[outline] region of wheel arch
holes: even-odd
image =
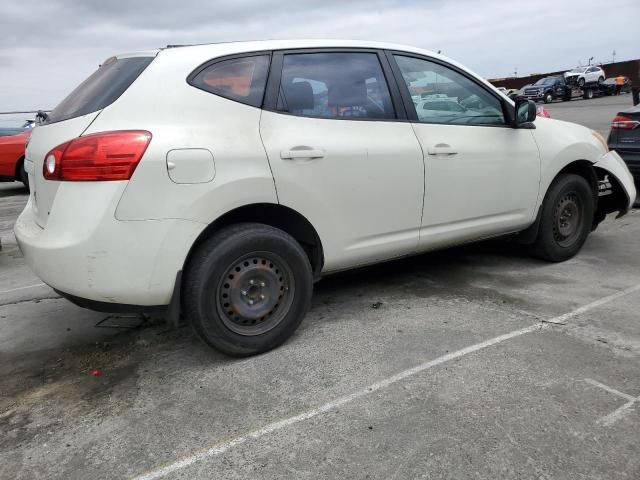
[[[283,230],[297,240],[305,251],[309,259],[315,278],[319,278],[324,262],[324,252],[321,240],[316,230],[306,217],[291,208],[279,204],[265,203],[256,203],[235,208],[223,214],[207,226],[196,239],[189,251],[184,263],[184,268],[188,265],[193,253],[203,241],[224,227],[234,224],[248,222],[262,223]]]
[[[592,189],[595,208],[594,222],[593,229],[597,226],[596,219],[598,216],[599,201],[598,192],[599,178],[596,169],[591,161],[585,160],[576,160],[567,164],[554,175],[548,185],[544,194],[543,199],[538,206],[534,223],[518,235],[518,241],[523,244],[530,244],[534,242],[538,235],[541,218],[542,209],[548,192],[556,178],[563,174],[573,174],[581,176],[588,182]]]

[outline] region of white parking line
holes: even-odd
[[[610,393],[625,399],[629,401],[625,404],[609,414],[599,419],[597,423],[606,426],[610,426],[625,415],[633,407],[636,402],[640,402],[640,397],[634,397],[628,394],[619,391],[613,388],[592,379],[586,378],[586,382],[603,389]]]
[[[42,286],[47,285],[44,283],[40,283],[36,284],[20,287],[2,291],[0,291],[0,295],[13,292]]]
[[[202,449],[166,465],[138,475],[133,480],[155,480],[182,469],[200,461],[220,454],[251,439],[256,439],[289,426],[314,417],[368,395],[378,390],[388,387],[405,379],[447,362],[534,331],[545,328],[545,324],[537,323],[530,326],[501,335],[485,341],[442,356],[418,365],[375,383],[355,392],[338,398],[303,413],[270,423],[265,426],[234,438],[225,442],[221,442]],[[546,324],[563,323],[569,319],[636,291],[640,290],[640,283],[624,290],[597,300],[560,316],[545,320]]]

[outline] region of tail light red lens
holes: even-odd
[[[47,154],[43,166],[44,179],[64,181],[103,181],[126,180],[130,179],[149,144],[152,137],[151,133],[147,131],[115,131],[97,133],[79,137],[56,147]]]
[[[640,126],[640,121],[634,120],[633,118],[622,115],[617,115],[613,120],[611,125],[612,129],[626,129],[631,130],[636,128]]]

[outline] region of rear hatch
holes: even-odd
[[[157,53],[155,51],[138,54],[124,55],[107,59],[95,72],[82,83],[49,114],[48,118],[34,129],[26,150],[25,157],[27,162],[26,167],[30,177],[31,192],[36,221],[44,229],[57,192],[61,182],[43,179],[43,166],[46,155],[55,147],[82,135],[104,108],[116,101],[138,77],[151,62]]]

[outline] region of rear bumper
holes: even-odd
[[[167,305],[151,306],[147,306],[102,302],[79,297],[54,289],[54,291],[67,300],[80,307],[100,312],[109,313],[146,313],[158,311],[166,311],[168,306]]]
[[[205,225],[187,220],[121,221],[115,219],[114,212],[124,187],[118,182],[96,182],[93,187],[99,192],[94,196],[88,195],[80,184],[68,184],[60,187],[45,228],[37,225],[31,198],[13,228],[27,264],[46,284],[72,298],[79,298],[85,307],[90,302],[105,304],[153,307],[170,304],[177,272],[181,270],[190,248]]]
[[[640,149],[634,151],[621,149],[622,150],[616,150],[622,159],[623,159],[631,173],[636,180],[636,184],[640,179]]]

